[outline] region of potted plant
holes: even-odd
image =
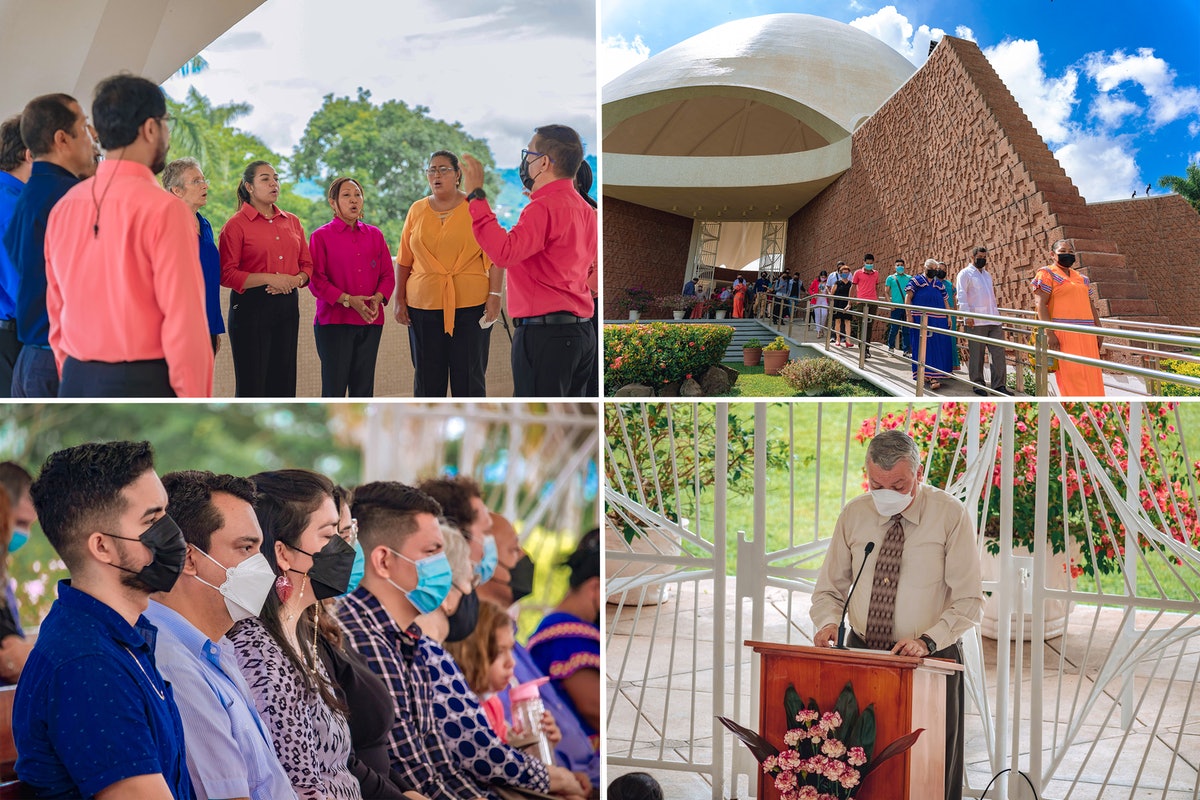
[[[749,367],[758,366],[761,362],[763,352],[762,343],[756,338],[750,338],[743,346],[743,365]]]
[[[671,310],[675,319],[683,319],[688,311],[696,304],[698,298],[694,295],[675,294],[663,296],[656,298],[656,302],[660,305]]]
[[[718,295],[711,298],[709,302],[709,307],[714,309],[714,319],[725,319],[733,307],[732,297],[722,298]]]
[[[620,310],[628,313],[629,320],[636,321],[640,319],[640,314],[646,310],[655,300],[654,295],[640,285],[626,288],[623,295],[618,296],[616,303]]]
[[[789,359],[790,353],[790,346],[782,336],[778,336],[764,348],[763,356],[764,370],[766,375],[778,376]]]

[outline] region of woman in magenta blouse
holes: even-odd
[[[297,289],[307,286],[311,278],[312,263],[304,230],[298,218],[275,205],[279,192],[279,178],[269,162],[257,161],[248,164],[236,193],[242,204],[220,232],[221,285],[232,289],[227,324],[234,366],[237,397],[294,397],[296,393],[296,372],[299,317]]]
[[[316,346],[321,362],[322,396],[328,397],[372,397],[376,362],[385,314],[381,313],[395,289],[395,278],[390,251],[380,230],[361,221],[364,199],[361,185],[351,178],[341,177],[334,180],[326,194],[335,218],[312,233],[309,247],[314,263],[310,290],[316,298],[314,329]]]

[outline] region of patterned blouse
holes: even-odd
[[[538,667],[556,686],[581,669],[600,670],[600,632],[598,626],[563,612],[552,612],[544,617],[537,630],[528,643],[528,650]],[[583,730],[588,734],[595,750],[599,748],[599,733],[575,711]],[[566,692],[561,692],[564,700],[574,708]]]
[[[262,721],[271,735],[276,753],[300,800],[361,800],[360,785],[347,766],[351,750],[351,736],[346,720],[331,709],[311,690],[304,688],[301,676],[257,617],[240,621],[228,635]],[[325,676],[325,669],[319,660],[316,667]]]
[[[459,666],[445,650],[428,637],[422,637],[418,646],[423,652],[434,690],[433,705],[435,719],[450,750],[459,759],[459,763],[484,785],[497,784],[519,787],[545,793],[549,790],[549,773],[539,760],[504,743],[491,726],[475,694],[471,691]]]

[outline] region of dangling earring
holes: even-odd
[[[274,586],[277,596],[281,603],[286,603],[290,597],[293,591],[293,585],[286,573],[278,576],[275,582]]]
[[[307,573],[305,573],[299,590],[298,601],[303,599],[304,593],[307,585],[308,577]],[[286,617],[289,623],[295,620],[295,613],[294,610]]]

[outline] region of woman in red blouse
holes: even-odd
[[[279,192],[279,177],[267,161],[249,163],[236,192],[242,205],[220,231],[221,284],[232,289],[227,324],[234,366],[237,397],[294,397],[296,393],[296,369],[299,320],[297,289],[308,285],[312,272],[312,263],[304,230],[298,218],[275,205]]]

